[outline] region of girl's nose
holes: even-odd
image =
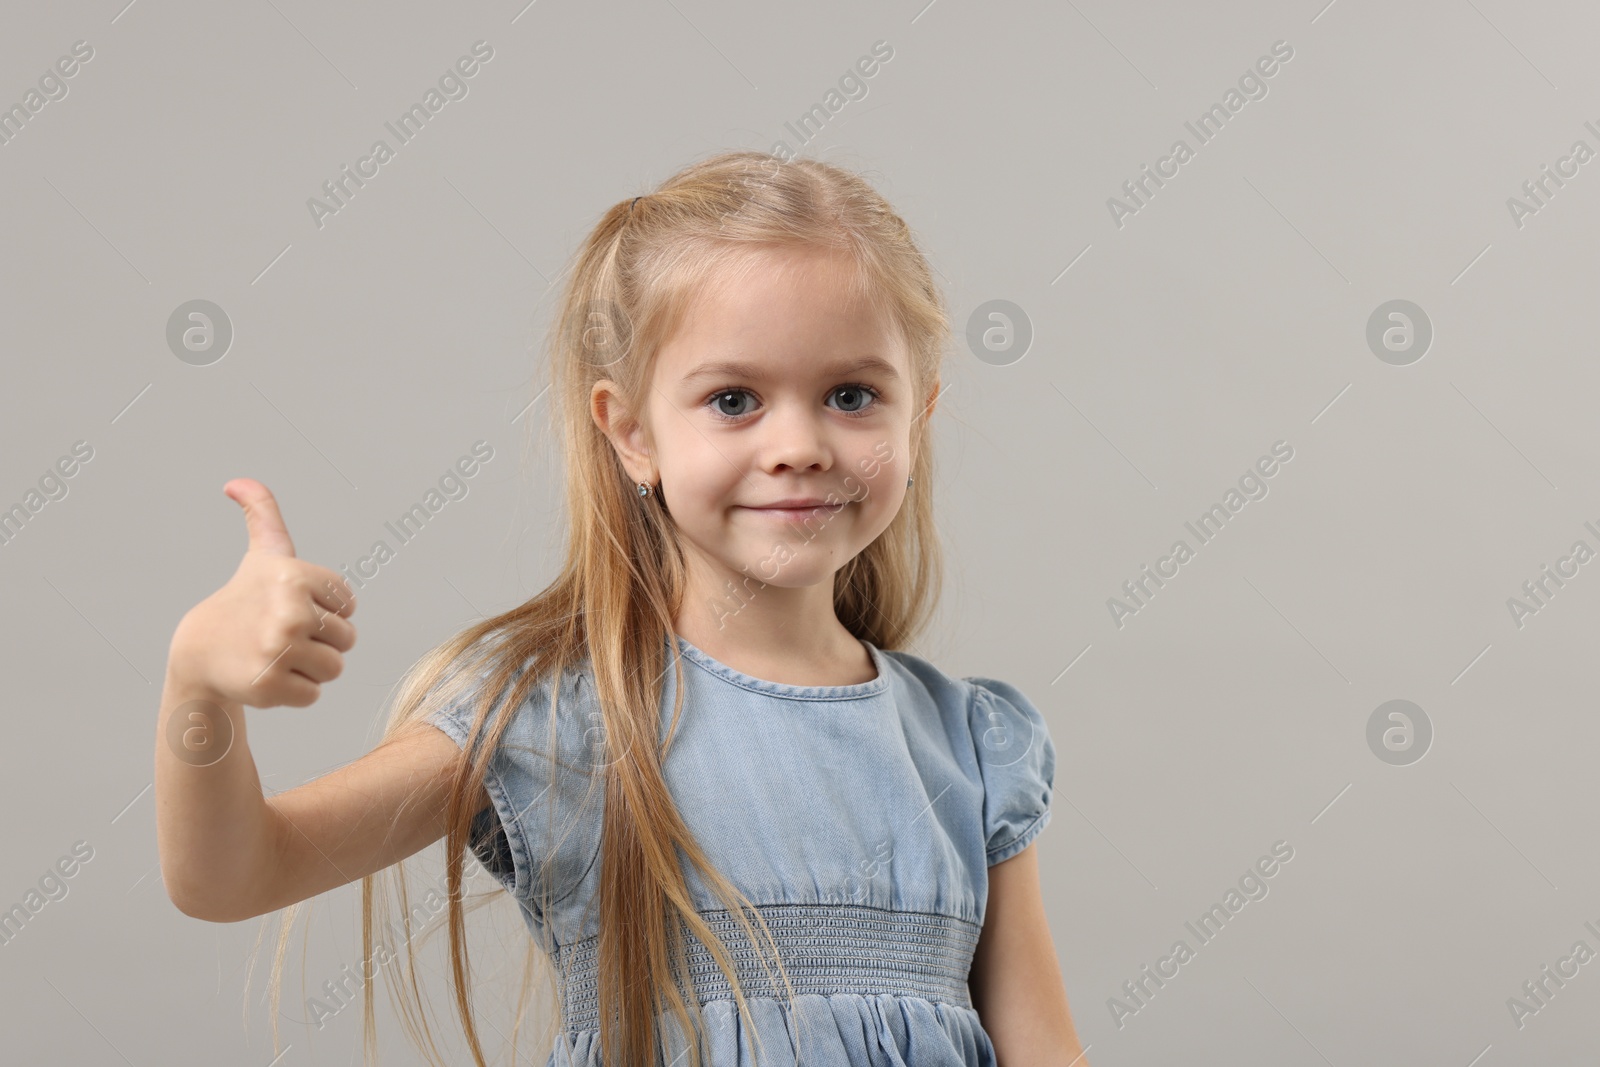
[[[831,453],[822,414],[804,410],[801,405],[785,405],[773,411],[765,421],[762,459],[763,465],[769,468],[787,467],[794,469],[805,469],[819,464],[823,470],[831,466]]]

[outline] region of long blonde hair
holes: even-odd
[[[642,499],[589,410],[592,385],[603,377],[615,382],[629,412],[644,411],[656,352],[711,280],[735,276],[754,254],[796,247],[844,252],[855,265],[855,294],[889,315],[909,351],[914,412],[927,412],[950,334],[944,299],[907,225],[863,177],[824,162],[734,150],[693,163],[641,198],[626,198],[607,211],[577,251],[549,327],[552,391],[565,456],[568,533],[564,566],[549,587],[520,606],[472,625],[424,655],[403,678],[382,741],[441,704],[446,681],[483,678],[475,698],[470,761],[463,758],[451,785],[445,838],[451,972],[456,1006],[475,1065],[487,1067],[471,1007],[463,902],[463,863],[488,762],[512,716],[488,716],[497,696],[512,687],[504,706],[516,708],[536,684],[588,659],[601,711],[607,758],[589,786],[603,780],[604,814],[600,851],[598,996],[602,1059],[611,1067],[641,1067],[654,1061],[660,1036],[656,1017],[664,1000],[689,1036],[690,1067],[701,1064],[698,1002],[686,1002],[677,976],[688,976],[685,928],[706,946],[729,981],[741,1016],[750,1016],[728,953],[696,910],[677,854],[693,864],[756,945],[746,906],[778,955],[755,906],[710,864],[674,804],[663,774],[663,760],[682,711],[683,678],[674,629],[686,577],[673,519],[655,496]],[[906,646],[927,626],[942,583],[942,563],[932,510],[933,472],[929,421],[917,415],[911,429],[913,491],[886,530],[834,575],[834,607],[849,632],[886,650]],[[411,913],[402,863],[362,879],[363,958],[373,955],[377,878],[394,873],[404,921],[410,999],[401,1004],[406,1030],[418,1048],[433,1049],[411,960]],[[671,729],[662,741],[663,650],[670,643],[677,686]],[[275,1051],[282,961],[297,906],[284,914],[274,962],[272,1010]],[[374,978],[363,967],[364,1049],[369,1064],[375,1056]],[[535,950],[530,942],[513,1041],[520,1025]],[[794,995],[779,960],[783,988]]]

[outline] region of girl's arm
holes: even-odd
[[[413,723],[391,740],[351,764],[268,800],[273,851],[251,916],[282,908],[397,863],[442,837],[446,833],[445,812],[450,775],[463,754],[454,739],[427,723]],[[491,806],[487,790],[481,788],[474,812]]]
[[[231,581],[185,614],[172,639],[158,721],[155,754],[155,794],[159,851],[164,882],[174,905],[190,916],[221,922],[239,921],[293,904],[397,862],[442,836],[450,772],[462,755],[453,738],[420,722],[355,762],[271,799],[264,797],[246,739],[244,707],[309,706],[342,670],[342,655],[355,644],[353,593],[337,573],[298,559],[271,493],[258,482],[237,478],[224,488],[244,509],[250,545]],[[484,791],[476,810],[489,805]]]
[[[206,766],[184,762],[165,741],[169,717],[189,699],[217,700],[169,673],[162,704],[156,764],[159,851],[168,897],[186,915],[215,922],[237,922],[286,907],[392,865],[439,839],[445,832],[444,813],[450,774],[463,754],[453,739],[432,726],[419,722],[350,764],[270,798],[263,797],[258,775],[245,740],[243,707],[223,705],[233,724],[232,744],[223,758]],[[483,791],[474,810],[490,806]],[[216,728],[216,724],[197,723],[193,728]]]
[[[1031,844],[1016,855],[990,868],[987,913],[969,977],[969,990],[984,1027],[994,1045],[999,1067],[1089,1067],[1071,1021],[1065,990],[1042,899],[1035,846]]]

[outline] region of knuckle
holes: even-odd
[[[288,629],[296,628],[304,621],[305,615],[304,608],[299,598],[292,596],[280,596],[273,601],[270,617],[273,622],[281,627]]]

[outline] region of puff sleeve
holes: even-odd
[[[971,687],[970,726],[984,789],[982,818],[987,866],[993,866],[1023,851],[1050,821],[1056,751],[1043,716],[1028,698],[1010,683],[982,677],[963,678]]]
[[[487,767],[484,784],[492,805],[474,817],[469,848],[485,869],[536,918],[577,887],[598,852],[600,824],[598,807],[604,791],[599,781],[591,793],[590,779],[600,777],[602,752],[590,752],[597,732],[586,711],[587,680],[570,672],[562,678],[553,739],[557,764],[552,775],[550,705],[556,682],[549,676],[541,678],[511,712],[512,718]],[[424,718],[466,750],[471,736],[477,698],[487,670],[459,696]],[[492,704],[484,729],[488,730],[506,710],[509,685]]]

